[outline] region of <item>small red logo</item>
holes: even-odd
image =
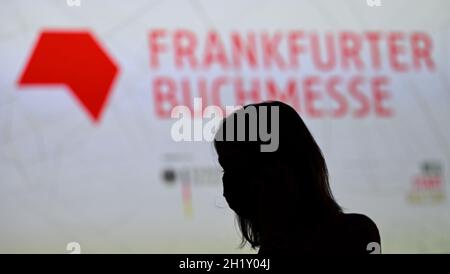
[[[18,82],[19,86],[38,85],[66,85],[74,96],[85,109],[95,123],[99,121],[106,102],[109,96],[111,88],[118,71],[118,67],[101,47],[92,34],[88,31],[43,31],[39,38],[28,62]]]

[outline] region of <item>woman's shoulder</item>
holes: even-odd
[[[342,228],[347,236],[348,245],[351,246],[358,247],[358,251],[362,249],[366,251],[370,243],[377,243],[381,246],[380,234],[377,226],[373,220],[367,216],[362,214],[352,213],[347,213],[342,215],[341,222]]]
[[[342,220],[344,227],[348,230],[356,232],[356,231],[367,232],[371,232],[368,234],[374,234],[379,235],[378,227],[372,219],[365,215],[356,213],[344,213],[346,214],[342,214]]]
[[[375,223],[372,219],[365,215],[357,213],[343,213],[342,215],[342,219],[345,223],[353,226],[374,228],[378,228],[377,227]]]

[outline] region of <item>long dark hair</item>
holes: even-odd
[[[275,225],[274,219],[281,220],[289,219],[298,228],[304,227],[306,223],[322,223],[331,220],[343,211],[335,200],[330,189],[326,162],[319,147],[305,124],[297,112],[287,104],[277,101],[271,101],[255,104],[246,105],[223,120],[214,140],[214,145],[218,155],[219,162],[224,171],[223,178],[224,195],[230,207],[235,211],[240,230],[242,234],[242,247],[247,242],[254,248],[260,247],[265,223],[270,222]],[[233,122],[235,132],[238,113],[245,112],[251,107],[260,110],[262,106],[269,110],[268,121],[271,121],[271,107],[278,107],[279,112],[278,126],[279,138],[277,150],[270,152],[261,152],[261,145],[269,143],[259,138],[255,141],[248,141],[248,131],[252,123],[258,123],[257,128],[261,126],[258,120],[251,120],[249,115],[245,115],[246,141],[226,140],[227,124]],[[277,128],[269,123],[268,128],[273,131]],[[257,111],[258,119],[261,113]],[[304,222],[298,220],[309,220]]]

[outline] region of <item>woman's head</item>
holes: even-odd
[[[328,218],[341,212],[339,205],[335,202],[329,187],[327,167],[320,149],[302,119],[294,109],[285,103],[274,101],[245,106],[224,119],[216,135],[214,143],[218,156],[219,162],[223,169],[223,179],[224,195],[229,205],[236,213],[243,238],[243,243],[248,242],[255,248],[261,245],[261,239],[264,225],[273,220],[270,216],[276,216],[280,222],[298,219],[318,220]],[[265,131],[270,131],[271,138],[277,138],[273,152],[262,152],[262,148],[272,142],[272,148],[275,140],[267,140],[267,133],[264,138],[260,138]],[[250,138],[256,129],[258,134],[256,139]],[[238,134],[245,137],[243,141],[237,138]],[[242,129],[245,129],[246,134],[242,135]],[[250,109],[257,109],[251,113]],[[241,121],[239,117],[246,117]]]

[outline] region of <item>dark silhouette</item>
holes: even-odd
[[[344,214],[341,208],[335,200],[329,187],[327,166],[321,151],[302,119],[293,108],[281,102],[273,101],[244,106],[223,120],[214,142],[219,162],[223,169],[223,182],[224,196],[230,207],[235,211],[242,235],[242,246],[248,243],[261,254],[329,253],[344,254],[361,254],[368,253],[368,244],[372,242],[380,243],[380,236],[376,225],[369,217],[359,214]],[[246,115],[246,141],[234,141],[218,138],[219,133],[226,135],[227,123],[234,127],[236,136],[236,122],[231,123],[230,117],[234,117],[235,121],[238,113],[246,110],[250,106],[258,108],[263,107],[279,106],[279,146],[275,152],[261,152],[261,144],[268,143],[260,140],[249,141],[248,135],[249,124],[260,120],[252,120]],[[269,129],[274,128],[270,123],[271,112],[269,110]]]

